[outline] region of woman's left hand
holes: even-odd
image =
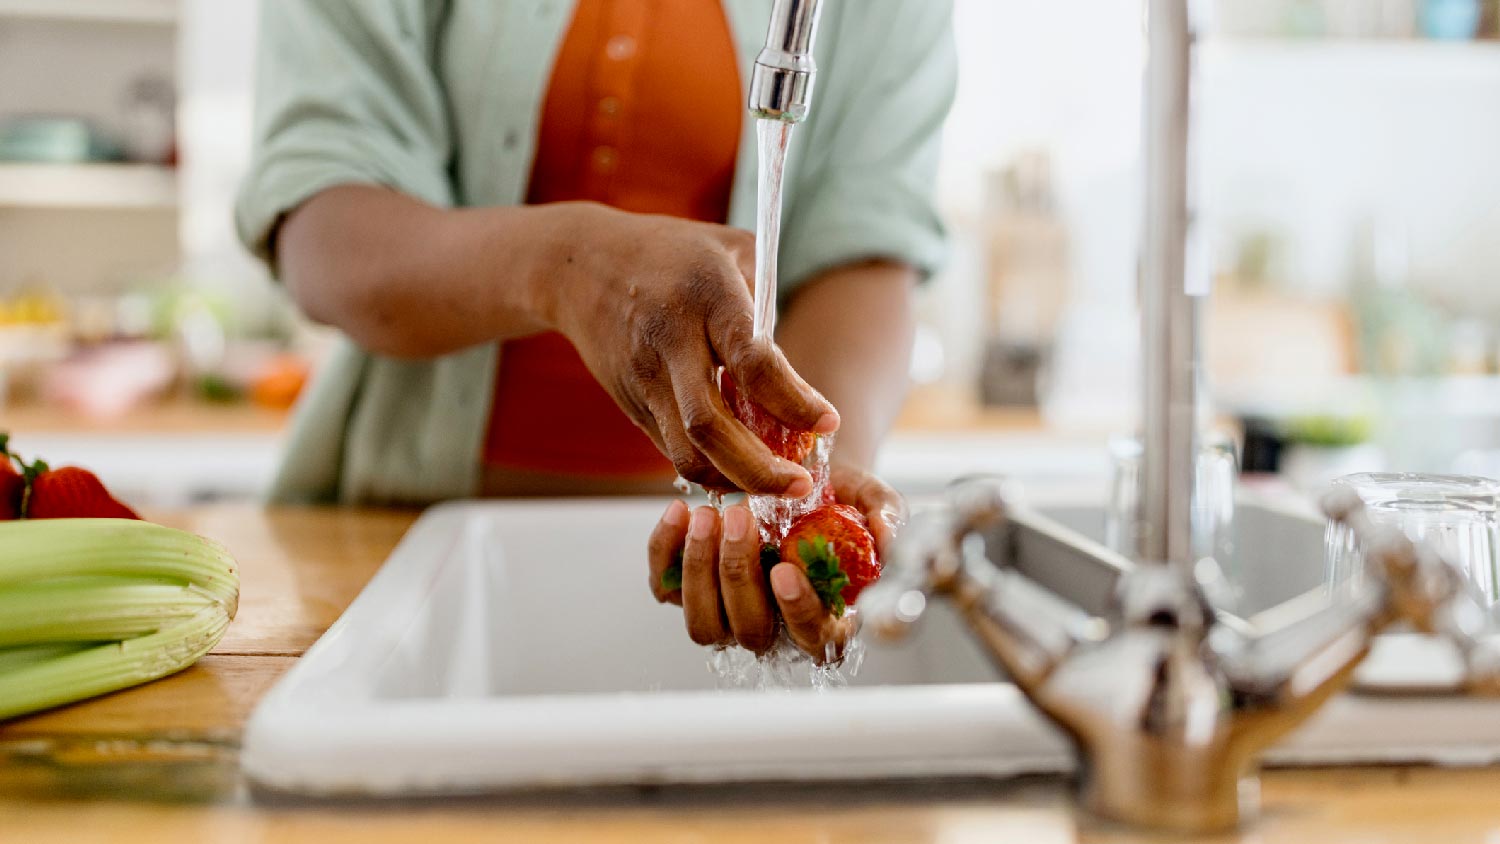
[[[775,641],[777,609],[794,644],[822,663],[830,649],[838,659],[855,628],[851,617],[836,618],[824,608],[803,571],[791,563],[777,563],[767,578],[761,562],[761,535],[747,504],[727,506],[722,515],[706,505],[691,512],[681,500],[672,501],[649,541],[649,586],[658,601],[683,607],[688,634],[693,641],[705,646],[738,644],[757,653],[765,653]],[[855,507],[864,515],[882,558],[907,515],[904,499],[891,487],[861,468],[834,463],[830,477],[838,502]],[[662,579],[680,561],[680,584]]]

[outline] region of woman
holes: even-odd
[[[838,433],[833,478],[839,496],[865,511],[881,544],[900,519],[901,498],[867,471],[901,401],[911,334],[911,287],[942,258],[942,231],[930,201],[939,132],[955,87],[949,3],[930,0],[827,0],[817,49],[818,89],[811,117],[794,135],[785,186],[778,348],[750,337],[755,175],[754,127],[744,108],[748,69],[764,38],[772,0],[275,0],[263,6],[256,155],[236,209],[240,236],[271,267],[310,318],[339,327],[348,338],[301,408],[275,494],[279,500],[424,503],[461,496],[665,493],[673,476],[757,493],[803,495],[811,488],[805,469],[775,457],[729,413],[713,381],[721,363],[748,394],[791,428]],[[814,655],[845,634],[790,564],[762,578],[753,523],[745,506],[690,512],[679,500],[665,512],[648,549],[656,598],[681,604],[694,641],[769,647],[777,604],[795,641]],[[664,594],[659,575],[681,552],[684,588]]]

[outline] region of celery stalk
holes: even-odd
[[[209,651],[222,635],[230,620],[220,609],[214,608],[145,636],[99,645],[15,669],[0,676],[0,720],[155,680],[188,667]]]
[[[6,676],[12,671],[81,651],[98,643],[65,642],[23,646],[0,649],[0,677]]]
[[[146,522],[118,519],[56,519],[15,521],[0,525],[0,588],[45,579],[86,576],[122,576],[170,579],[193,584],[232,607],[238,592],[238,573],[233,561],[222,547],[202,537]]]
[[[108,519],[56,519],[0,523],[0,720],[157,679],[190,666],[217,643],[237,610],[239,581],[235,563],[221,547],[203,538],[145,522]]]
[[[192,586],[166,582],[150,582],[127,578],[71,578],[0,588],[0,647],[53,642],[92,642],[130,638],[154,632],[168,624],[191,616],[218,603],[213,597]]]

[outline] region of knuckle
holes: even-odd
[[[671,457],[674,467],[680,476],[687,480],[700,485],[706,485],[717,480],[719,476],[717,469],[705,458],[700,454],[694,452],[690,455],[684,455],[680,457]]]
[[[700,446],[711,446],[716,444],[722,439],[724,422],[714,408],[702,402],[694,402],[684,409],[683,420],[684,428],[689,440]]]
[[[634,341],[637,351],[644,349],[653,352],[668,346],[675,331],[678,320],[668,307],[664,305],[644,310],[635,321]]]
[[[654,347],[643,343],[639,343],[632,348],[628,358],[629,369],[633,379],[638,383],[645,383],[654,381],[658,379],[662,370],[662,362]]]
[[[814,635],[820,631],[824,615],[823,606],[814,598],[806,600],[798,601],[789,606],[783,607],[783,613],[788,623],[793,626]]]
[[[761,575],[759,561],[750,555],[742,553],[729,553],[721,556],[720,563],[720,581],[728,587],[737,589],[755,586],[759,584]]]
[[[777,359],[774,352],[765,344],[752,342],[748,340],[738,345],[733,356],[733,368],[737,377],[743,379],[748,383],[763,384],[778,374]]]
[[[689,266],[683,278],[684,291],[689,301],[716,308],[723,297],[724,287],[724,273],[721,267],[709,262],[698,262]]]

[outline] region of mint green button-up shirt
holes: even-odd
[[[238,230],[245,245],[269,264],[273,232],[282,216],[324,188],[353,183],[389,186],[441,207],[513,205],[524,201],[549,73],[573,11],[572,0],[265,0],[263,4],[254,161],[235,208]],[[904,261],[929,274],[943,256],[943,229],[932,203],[940,128],[954,94],[956,70],[951,33],[951,0],[826,0],[815,57],[819,68],[811,117],[795,131],[785,175],[783,238],[778,268],[784,292],[841,263],[879,257]],[[422,362],[382,358],[345,341],[315,378],[294,419],[288,449],[271,496],[285,502],[423,503],[477,494],[499,345],[492,343]],[[764,39],[772,0],[723,0],[746,85],[750,66]],[[727,221],[740,228],[754,229],[756,157],[753,120],[745,119]]]

